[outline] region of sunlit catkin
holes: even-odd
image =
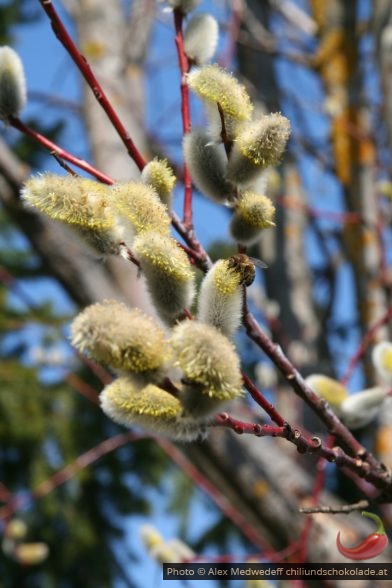
[[[151,186],[156,192],[163,203],[170,209],[171,201],[172,191],[176,182],[176,178],[172,170],[166,161],[156,158],[146,164],[142,171],[141,178],[144,183]]]
[[[116,301],[108,300],[101,303],[93,304],[81,312],[74,320],[71,326],[72,345],[77,349],[98,361],[111,366],[117,369],[129,372],[143,381],[159,381],[164,375],[168,357],[168,349],[163,331],[152,318],[146,315],[136,308],[129,309],[123,304]]]
[[[213,56],[215,52],[218,40],[219,28],[217,21],[213,16],[207,13],[199,13],[192,16],[187,25],[184,32],[184,50],[187,55],[192,61],[198,65],[202,65],[208,62]]]
[[[239,243],[245,245],[249,245],[258,241],[261,235],[261,231],[267,228],[274,227],[275,208],[271,200],[267,197],[251,191],[245,191],[240,196],[236,203],[233,215],[230,224],[230,235]]]
[[[227,159],[222,145],[214,143],[209,135],[205,130],[197,129],[185,135],[183,141],[183,148],[185,161],[190,172],[194,183],[199,190],[206,196],[219,203],[224,204],[230,201],[233,190],[233,185],[226,180]]]
[[[114,211],[110,201],[110,188],[104,184],[85,178],[70,176],[60,176],[49,173],[31,177],[25,184],[22,193],[22,197],[26,202],[52,218],[63,222],[77,228],[82,235],[99,251],[103,253],[118,253],[123,236],[123,232],[117,224]]]
[[[162,435],[174,440],[189,441],[195,440],[204,433],[204,427],[200,422],[183,417],[183,407],[179,399],[157,386],[150,384],[142,388],[138,387],[132,379],[125,377],[119,377],[103,389],[100,395],[101,408],[112,420],[127,427],[134,426],[139,426],[157,435]]]
[[[228,141],[233,138],[239,123],[245,121],[249,120],[253,107],[245,87],[241,84],[228,72],[216,64],[201,67],[196,69],[189,74],[187,78],[189,87],[195,93],[202,99],[207,107],[207,112],[210,123],[210,129],[215,139],[220,138],[221,134],[222,126],[220,114],[217,105],[219,104],[223,114],[226,134]]]
[[[120,215],[126,218],[131,225],[136,235],[137,234],[149,231],[154,231],[163,234],[169,234],[171,220],[168,214],[166,205],[161,202],[157,193],[152,187],[141,182],[127,182],[113,185],[111,189],[111,197],[113,205]]]
[[[139,235],[133,245],[133,249],[139,260],[142,271],[146,279],[148,289],[155,307],[161,318],[169,324],[174,323],[178,317],[182,315],[184,310],[191,306],[195,291],[194,282],[194,275],[188,257],[173,238],[154,232]]]
[[[8,46],[0,47],[0,118],[5,120],[10,116],[17,116],[25,106],[26,100],[26,85],[24,71],[22,63],[16,52]]]
[[[242,305],[242,279],[241,275],[233,266],[229,260],[219,260],[212,267],[206,275],[201,285],[198,301],[198,319],[199,321],[213,326],[226,336],[231,338],[239,326],[241,321]]]
[[[277,165],[280,161],[285,149],[290,133],[290,124],[287,118],[278,113],[263,116],[258,122],[253,122],[245,125],[236,137],[230,155],[228,166],[228,178],[235,183],[242,186],[249,186],[266,167]]]
[[[174,327],[171,342],[175,356],[176,364],[182,371],[184,375],[184,388],[181,396],[181,400],[188,413],[196,417],[207,415],[217,411],[221,404],[242,396],[242,379],[239,358],[231,342],[214,327],[195,321],[186,320]]]

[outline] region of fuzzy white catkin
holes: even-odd
[[[199,321],[213,326],[226,336],[231,338],[240,325],[242,309],[242,293],[241,276],[231,268],[229,267],[228,260],[218,260],[207,273],[201,285],[198,303],[198,319]]]
[[[25,106],[26,102],[26,85],[24,71],[22,63],[16,52],[8,46],[0,47],[0,119],[6,119],[10,116],[17,116]]]
[[[185,161],[190,172],[195,185],[204,195],[221,204],[227,204],[233,191],[233,186],[225,178],[227,164],[227,160],[222,146],[213,142],[209,134],[200,128],[185,135],[183,142],[183,148]]]
[[[213,56],[215,52],[218,40],[219,28],[217,21],[212,15],[205,13],[197,13],[189,21],[184,32],[184,49],[187,56],[197,64],[200,65],[207,63]]]
[[[382,405],[388,394],[389,389],[386,387],[375,387],[358,392],[347,397],[340,406],[340,415],[347,426],[351,429],[357,429],[366,426],[375,419],[376,419],[380,412]]]

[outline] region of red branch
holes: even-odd
[[[174,9],[175,38],[175,42],[177,50],[181,81],[180,87],[181,91],[181,109],[183,129],[184,134],[189,133],[191,129],[189,90],[186,80],[186,76],[190,67],[189,61],[184,51],[183,34],[182,28],[184,15],[181,9]],[[184,215],[183,222],[188,230],[192,230],[192,183],[189,171],[185,163],[183,175],[184,181]]]
[[[237,419],[224,412],[216,416],[213,423],[213,426],[220,427],[226,427],[231,429],[238,434],[251,434],[259,437],[263,436],[280,437],[286,437],[286,427],[284,426],[277,427],[269,425],[263,425],[256,423],[248,423]]]
[[[144,168],[146,162],[136,147],[128,133],[119,118],[110,101],[95,76],[90,66],[85,58],[80,52],[72,40],[53,5],[52,0],[39,0],[40,3],[50,20],[54,33],[72,58],[81,73],[93,92],[94,96],[105,112],[126,148],[128,153],[134,161],[140,171]]]
[[[95,168],[86,161],[75,156],[66,151],[53,142],[38,132],[25,125],[19,118],[11,116],[7,120],[9,124],[23,133],[33,138],[34,139],[45,148],[54,154],[82,169],[92,175],[100,181],[106,184],[114,184],[113,180]]]

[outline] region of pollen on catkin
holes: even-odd
[[[0,119],[6,119],[10,116],[17,116],[25,106],[26,102],[26,84],[23,66],[18,54],[8,46],[4,46],[0,48]]]
[[[202,422],[183,417],[183,407],[179,399],[157,386],[150,384],[142,388],[138,387],[132,379],[125,377],[119,377],[104,388],[100,395],[101,409],[114,421],[125,426],[139,426],[159,435],[163,435],[173,440],[192,441],[203,435],[205,427]]]
[[[152,317],[147,316],[137,308],[129,309],[122,303],[112,300],[107,300],[102,303],[93,304],[82,311],[74,320],[71,326],[72,345],[82,352],[98,361],[120,370],[128,372],[144,380],[153,381],[159,381],[164,376],[169,358],[168,347],[166,343],[165,334]]]
[[[206,275],[202,282],[199,294],[198,303],[198,319],[201,323],[205,323],[211,325],[216,328],[227,337],[231,338],[239,326],[241,321],[242,307],[242,279],[240,273],[235,270],[231,265],[229,260],[218,260],[211,268]]]
[[[48,173],[31,177],[25,184],[21,194],[23,199],[30,205],[54,219],[58,220],[78,228],[85,238],[99,250],[104,253],[117,253],[119,245],[123,235],[121,230],[116,221],[115,212],[111,205],[109,187],[98,182],[85,178],[68,175],[63,176]]]
[[[163,234],[169,234],[171,220],[166,207],[161,201],[157,193],[152,187],[141,182],[134,182],[130,182],[114,184],[111,188],[111,197],[113,205],[120,215],[127,219],[136,234],[138,234],[149,231],[154,231]]]
[[[184,49],[186,54],[192,61],[198,65],[202,65],[208,62],[213,56],[215,52],[218,40],[219,28],[217,21],[213,16],[207,13],[199,13],[192,16],[187,25],[184,32]]]
[[[161,318],[169,324],[174,323],[184,310],[191,306],[195,291],[194,280],[194,274],[187,256],[174,239],[171,237],[154,232],[139,234],[133,245],[133,249],[139,260],[154,305]]]
[[[165,159],[161,160],[161,159],[156,158],[146,164],[141,173],[141,179],[143,183],[151,186],[156,192],[163,203],[170,209],[172,191],[176,182],[176,178],[172,170]]]
[[[173,329],[171,343],[175,357],[175,363],[182,371],[184,375],[184,387],[182,391],[181,400],[188,413],[196,417],[204,416],[216,411],[221,404],[242,396],[242,379],[239,358],[232,344],[225,336],[212,326],[195,321],[184,320]]]
[[[221,204],[225,204],[230,201],[234,186],[226,180],[227,158],[224,152],[223,146],[215,143],[207,132],[201,129],[197,129],[185,135],[183,141],[184,158],[195,185],[204,195]]]
[[[236,137],[230,155],[228,166],[228,178],[235,183],[244,186],[250,185],[266,167],[277,165],[280,161],[286,146],[290,133],[290,124],[288,119],[279,113],[272,114],[263,116],[258,122],[253,122],[245,125]]]
[[[260,238],[262,230],[275,226],[274,220],[275,212],[275,208],[271,200],[267,197],[248,190],[242,193],[236,203],[235,210],[230,223],[230,234],[239,244],[248,245],[255,243]]]

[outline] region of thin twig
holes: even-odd
[[[185,53],[182,27],[184,15],[181,9],[178,8],[174,10],[175,37],[181,80],[180,84],[181,96],[181,111],[182,117],[183,133],[186,134],[190,132],[191,128],[189,90],[186,79],[186,75],[190,67],[189,61]],[[192,180],[188,169],[186,163],[184,163],[183,182],[184,180],[184,195],[183,218],[184,225],[188,230],[192,230],[193,223],[192,214]]]
[[[313,507],[309,507],[299,508],[300,512],[306,514],[323,513],[330,514],[345,513],[347,514],[354,511],[359,510],[363,510],[369,508],[369,506],[378,501],[371,501],[364,499],[355,503],[347,505],[337,506],[327,506],[318,505]]]
[[[54,33],[72,58],[81,73],[93,92],[94,96],[105,112],[126,148],[128,153],[134,161],[140,171],[144,168],[145,162],[118,116],[110,101],[95,76],[88,62],[80,52],[72,40],[53,5],[52,0],[39,0],[40,4],[50,20]]]

